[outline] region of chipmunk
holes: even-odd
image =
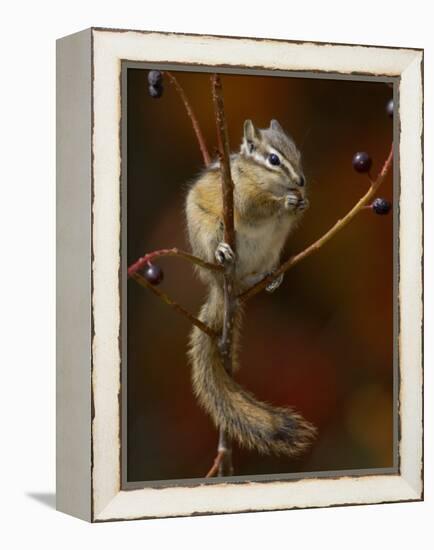
[[[236,233],[236,251],[223,241],[222,200],[220,167],[218,161],[208,167],[190,187],[186,201],[186,212],[188,235],[193,253],[208,262],[217,261],[221,266],[234,261],[234,291],[238,294],[272,272],[277,267],[282,249],[291,230],[296,226],[301,214],[308,206],[305,182],[299,150],[276,120],[272,120],[268,129],[257,129],[251,120],[246,120],[240,152],[230,156],[231,173],[234,184],[234,221]],[[272,406],[257,400],[237,383],[224,369],[217,342],[194,326],[191,336],[189,352],[192,369],[193,388],[198,401],[209,414],[217,427],[223,429],[242,446],[267,454],[272,453],[293,456],[304,450],[315,436],[316,428],[291,409]],[[217,332],[221,334],[223,323],[223,275],[198,267],[199,276],[209,287],[208,297],[200,312],[199,318]],[[238,368],[238,357],[241,311],[238,307],[234,320],[232,349],[234,369]],[[270,292],[274,291],[283,280],[281,275],[266,288]]]

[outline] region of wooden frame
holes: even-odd
[[[423,248],[422,221],[423,54],[421,50],[342,45],[100,29],[95,28],[58,40],[57,55],[58,151],[57,155],[58,209],[57,303],[58,335],[57,360],[57,509],[90,521],[101,521],[292,508],[420,500],[423,494],[422,397],[423,372],[422,367],[422,260]],[[123,62],[139,62],[192,65],[242,70],[287,71],[300,76],[315,74],[317,78],[383,79],[395,82],[395,99],[399,99],[399,124],[395,129],[395,167],[399,177],[399,312],[397,341],[399,345],[398,378],[399,428],[397,436],[398,462],[393,472],[371,472],[342,475],[328,472],[328,476],[243,482],[231,478],[225,483],[169,484],[165,487],[123,488],[121,476],[121,350],[120,346],[122,297],[120,240],[122,231],[121,178],[121,75]]]

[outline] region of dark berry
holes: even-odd
[[[275,166],[281,165],[280,164],[280,160],[277,154],[271,153],[268,158],[270,163],[271,164]]]
[[[144,276],[148,282],[152,284],[153,285],[158,285],[163,281],[164,275],[163,270],[162,272],[161,268],[156,265],[152,264],[151,264],[145,269],[144,273]]]
[[[390,202],[383,198],[377,198],[373,201],[372,206],[373,210],[376,214],[383,215],[388,214],[390,211],[392,206],[391,202]]]
[[[148,74],[148,82],[150,86],[157,86],[161,84],[163,79],[162,73],[158,70],[150,70]]]
[[[353,167],[356,171],[360,173],[364,173],[368,172],[371,168],[372,164],[372,160],[370,156],[365,152],[357,152],[354,156],[352,161]]]
[[[386,111],[387,113],[390,118],[393,118],[394,110],[394,102],[392,98],[387,104],[386,109]]]
[[[163,92],[163,87],[160,83],[160,85],[154,85],[156,86],[151,85],[150,84],[148,88],[149,94],[152,98],[159,98],[162,96]]]

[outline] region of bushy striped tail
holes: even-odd
[[[192,378],[194,391],[202,407],[208,412],[216,426],[226,431],[230,437],[246,448],[254,449],[263,454],[281,454],[292,456],[299,454],[309,446],[316,434],[316,428],[297,413],[289,408],[275,407],[259,401],[251,394],[234,381],[225,371],[216,342],[194,326],[191,336],[189,353],[192,364]],[[223,321],[223,298],[219,289],[212,289],[206,302],[201,309],[200,318],[214,330],[221,332]],[[233,353],[235,369],[237,360],[237,346],[241,323],[241,312],[234,321]]]

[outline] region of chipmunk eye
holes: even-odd
[[[268,159],[271,165],[277,166],[280,165],[280,160],[278,156],[276,154],[272,153],[270,155],[269,153]]]

